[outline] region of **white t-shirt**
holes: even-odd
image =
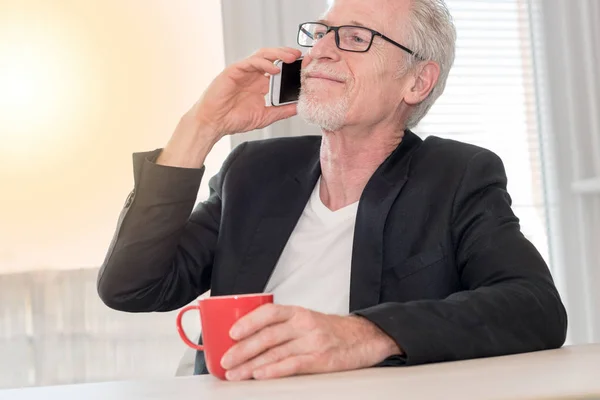
[[[345,315],[349,313],[349,298],[352,248],[358,201],[334,212],[327,208],[322,202],[320,196],[320,177],[308,202],[286,245],[264,291],[274,293],[274,300],[277,304],[294,305],[329,314]]]

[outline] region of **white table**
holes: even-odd
[[[162,380],[130,381],[19,389],[0,391],[0,400],[30,400],[34,399],[55,400],[135,400],[139,399],[170,400],[196,399],[200,400],[257,399],[265,400],[306,399],[314,400],[323,399],[333,400],[418,399],[556,399],[571,398],[600,399],[600,345],[592,345],[565,347],[555,350],[509,356],[404,368],[380,368],[325,375],[296,377],[269,381],[223,382],[209,376],[167,378]]]

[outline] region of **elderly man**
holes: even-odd
[[[224,70],[180,121],[165,149],[134,155],[135,187],[127,201],[97,283],[101,298],[112,308],[132,312],[176,310],[210,289],[212,295],[272,291],[278,304],[261,307],[238,321],[230,335],[239,342],[220,360],[230,380],[261,379],[297,374],[330,372],[380,365],[407,365],[499,355],[560,347],[564,343],[567,323],[565,311],[544,260],[521,232],[511,208],[502,161],[487,149],[433,137],[423,141],[409,130],[416,125],[443,91],[454,56],[455,30],[442,0],[337,0],[321,20],[301,25],[298,43],[311,47],[303,60],[301,97],[298,104],[265,108],[263,99],[268,89],[268,75],[280,72],[272,61],[292,62],[302,54],[291,48],[266,49]],[[206,156],[221,137],[266,126],[297,114],[322,128],[322,137],[286,138],[244,143],[236,148],[210,183],[210,198],[194,207]],[[206,372],[201,352],[196,360],[196,373]]]

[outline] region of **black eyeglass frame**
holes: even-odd
[[[353,25],[329,26],[320,22],[306,22],[299,24],[297,40],[298,45],[305,47],[314,47],[301,44],[300,41],[300,34],[303,33],[314,40],[311,33],[302,27],[307,24],[320,25],[326,28],[325,35],[332,31],[334,32],[336,45],[340,50],[345,51],[359,53],[368,52],[372,45],[375,36],[378,36],[390,43],[398,47],[416,58],[423,59],[409,48],[398,43],[392,39],[374,30],[363,26]],[[357,28],[364,29],[371,32],[371,39],[368,47],[364,50],[351,50],[340,48],[339,28]]]

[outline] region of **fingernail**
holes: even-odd
[[[223,356],[221,360],[221,365],[224,369],[228,369],[230,366],[232,359],[231,361],[231,356],[230,356],[227,354]]]
[[[228,381],[238,381],[240,380],[242,376],[240,372],[241,371],[227,371],[225,374],[225,379],[226,377]]]
[[[235,326],[231,328],[230,333],[230,337],[235,340],[237,340],[239,337],[241,333],[239,328],[236,328]]]
[[[266,376],[264,371],[262,370],[257,370],[253,372],[253,375],[254,379],[262,379]]]

